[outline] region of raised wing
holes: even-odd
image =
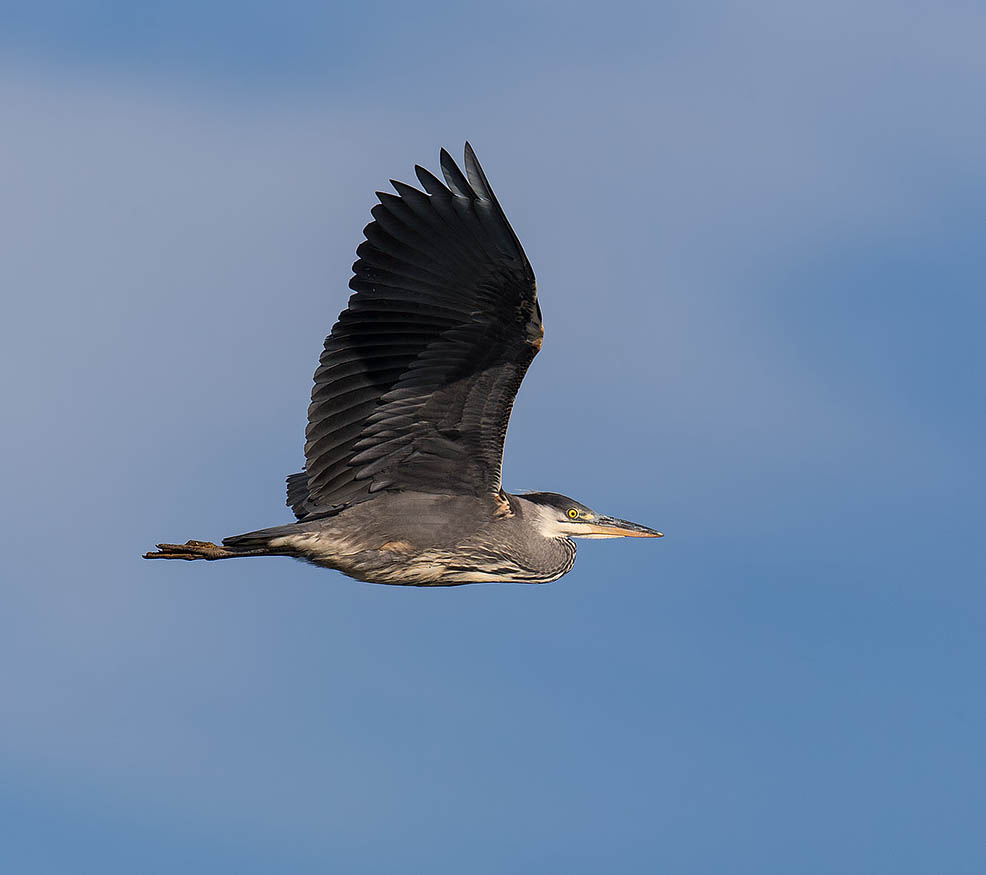
[[[445,150],[440,153],[444,184],[421,166],[414,169],[425,192],[392,180],[397,194],[381,193],[359,249],[350,286],[355,292],[327,339],[315,377],[306,438],[306,471],[289,479],[289,503],[300,518],[337,506],[364,500],[383,489],[479,495],[499,492],[504,440],[514,397],[543,337],[533,271],[468,142],[465,148],[465,175]]]

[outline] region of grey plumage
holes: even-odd
[[[386,515],[376,501],[359,502],[329,516],[223,539],[224,548],[251,550],[263,547],[304,558],[314,564],[338,570],[358,580],[426,586],[509,580],[520,582],[546,582],[560,577],[574,565],[575,545],[570,539],[540,537],[533,522],[539,506],[521,496],[508,495],[509,514],[497,513],[492,501],[470,496],[395,491],[385,498]]]
[[[423,191],[392,180],[396,194],[380,193],[353,267],[352,296],[326,340],[314,381],[305,445],[306,469],[287,478],[287,501],[299,522],[224,539],[222,547],[204,541],[162,546],[147,558],[220,559],[248,555],[289,555],[335,569],[360,580],[417,585],[451,585],[498,580],[544,582],[556,579],[572,568],[576,548],[570,537],[660,536],[651,529],[598,515],[570,499],[549,492],[513,497],[501,488],[501,464],[505,434],[516,392],[542,341],[543,330],[533,270],[468,142],[464,174],[444,148],[441,152],[442,181],[420,166],[414,168]]]

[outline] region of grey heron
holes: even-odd
[[[297,522],[225,538],[221,545],[200,541],[159,545],[144,558],[206,560],[263,556],[292,556],[364,581],[399,585],[444,586],[484,582],[542,583],[557,580],[574,566],[576,548],[572,538],[662,537],[655,529],[598,513],[561,494],[542,492],[511,495],[501,486],[501,464],[508,419],[523,377],[542,344],[543,330],[533,270],[470,145],[465,143],[464,173],[444,148],[439,156],[444,182],[419,165],[414,168],[422,189],[391,180],[397,194],[380,192],[357,255],[350,286],[354,293],[326,339],[315,376],[306,434],[304,471],[287,477],[287,502]]]

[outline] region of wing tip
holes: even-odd
[[[467,139],[464,148],[464,161],[466,174],[471,186],[479,198],[493,203],[497,203],[495,196],[471,144]]]
[[[447,197],[451,197],[453,193],[437,176],[427,169],[420,165],[415,165],[414,169],[419,182],[427,193],[432,196],[437,195]]]

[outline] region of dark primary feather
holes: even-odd
[[[465,148],[465,175],[444,149],[440,156],[445,183],[421,167],[414,168],[424,191],[393,181],[397,194],[379,193],[349,284],[355,292],[327,338],[316,374],[306,436],[306,471],[288,479],[288,503],[300,518],[366,499],[381,490],[408,490],[480,496],[498,492],[504,438],[514,397],[543,337],[533,271],[468,142]]]

